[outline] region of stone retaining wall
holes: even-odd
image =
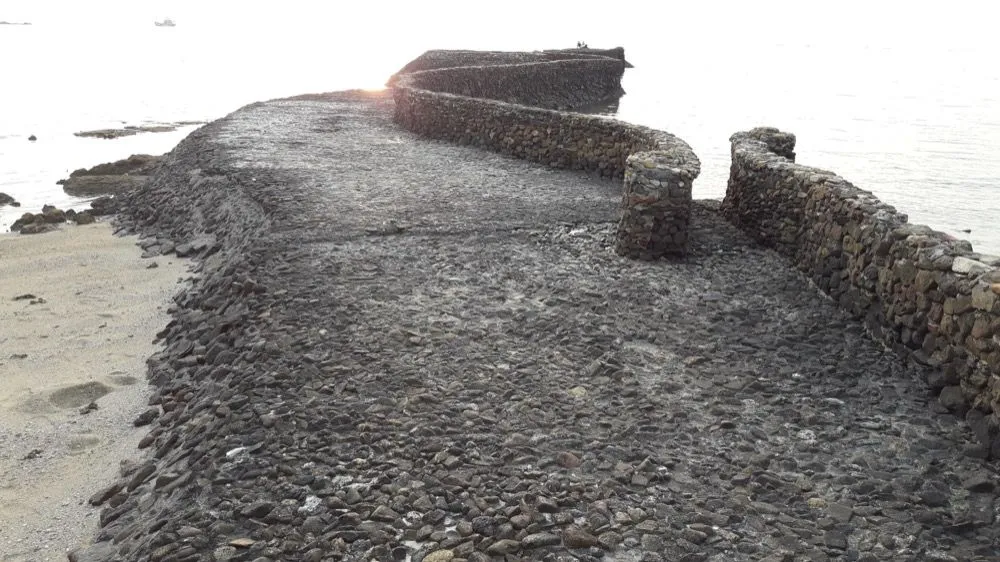
[[[793,163],[795,136],[770,128],[759,128],[732,136],[732,167],[727,192],[722,208],[728,219],[788,257],[841,306],[863,320],[873,334],[893,348],[930,367],[928,383],[938,393],[940,402],[959,416],[964,416],[984,445],[981,454],[1000,459],[1000,258],[976,254],[969,243],[923,226],[908,224],[907,216],[831,172]]]
[[[595,103],[620,90],[620,79],[625,66],[623,50],[615,49],[616,57],[567,55],[568,59],[507,64],[511,59],[561,56],[556,52],[538,53],[485,53],[478,59],[468,52],[457,52],[449,69],[445,52],[436,51],[431,59],[436,69],[398,73],[392,80],[396,121],[407,129],[427,137],[474,146],[563,169],[583,170],[625,180],[616,248],[621,255],[648,260],[685,251],[692,182],[700,173],[700,163],[690,147],[682,140],[667,133],[602,117],[551,110],[545,107],[579,107]]]
[[[621,96],[620,82],[625,69],[624,61],[603,57],[598,59],[584,59],[541,62],[526,64],[505,64],[490,66],[467,66],[455,68],[442,68],[415,73],[409,83],[411,87],[437,92],[449,93],[467,97],[492,99],[517,104],[555,109],[577,108],[602,102]]]
[[[625,60],[623,47],[609,49],[569,49],[526,52],[459,50],[430,50],[408,63],[388,80],[387,85],[391,87],[403,75],[432,69],[474,66],[485,66],[566,60],[605,58],[622,60],[627,69],[633,66]]]

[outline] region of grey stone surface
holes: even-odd
[[[614,252],[621,185],[592,175],[562,171],[480,150],[424,140],[392,124],[392,99],[376,94],[344,93],[254,104],[204,128],[179,144],[144,190],[123,197],[120,224],[154,245],[183,244],[199,265],[199,276],[170,309],[174,320],[160,334],[166,350],[150,359],[151,405],[162,409],[143,445],[153,451],[153,469],[135,466],[122,477],[137,484],[106,499],[99,540],[115,543],[111,560],[411,560],[819,560],[931,560],[943,553],[958,560],[993,561],[1000,535],[994,514],[996,469],[963,451],[974,439],[949,416],[928,413],[921,366],[907,366],[868,337],[861,326],[811,289],[781,256],[753,242],[719,215],[716,203],[694,202],[685,262],[625,260]],[[392,220],[399,228],[390,235],[378,229]]]

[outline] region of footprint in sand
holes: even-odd
[[[94,381],[84,383],[62,388],[51,393],[49,400],[52,404],[60,408],[78,408],[86,405],[106,395],[112,391],[110,387],[100,382]]]
[[[139,381],[136,377],[126,374],[120,371],[115,371],[111,373],[106,377],[114,384],[120,386],[130,386],[135,384]]]
[[[70,455],[78,455],[90,449],[94,448],[100,444],[100,438],[91,434],[84,434],[82,435],[74,436],[68,441],[67,446]]]
[[[52,403],[44,398],[44,394],[35,394],[28,390],[26,397],[18,401],[13,407],[13,411],[28,415],[29,418],[38,418],[49,419],[45,416],[58,412],[58,409],[54,407]]]

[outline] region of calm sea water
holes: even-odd
[[[723,197],[729,165],[729,135],[759,125],[773,125],[798,135],[798,162],[834,171],[921,222],[972,241],[978,251],[1000,254],[1000,70],[993,60],[1000,47],[985,18],[962,19],[954,14],[858,4],[853,12],[849,1],[818,13],[776,0],[743,7],[711,2],[682,8],[624,2],[611,14],[606,3],[573,2],[574,10],[513,0],[503,13],[477,13],[465,3],[445,2],[318,7],[312,2],[289,0],[271,11],[224,2],[207,8],[194,1],[161,2],[155,14],[143,3],[94,0],[84,10],[69,3],[7,0],[0,6],[0,20],[31,20],[34,26],[0,26],[0,53],[4,53],[0,94],[0,190],[22,201],[22,209],[0,208],[0,230],[22,213],[49,203],[67,207],[81,202],[65,195],[55,182],[74,169],[141,153],[166,153],[192,129],[111,140],[77,138],[72,132],[106,127],[217,118],[249,102],[308,92],[380,87],[391,73],[428,48],[528,49],[568,47],[583,39],[593,46],[623,46],[635,68],[626,72],[618,117],[671,132],[689,141],[703,162],[703,174],[695,183],[696,198]],[[172,16],[178,27],[154,27],[153,20]]]

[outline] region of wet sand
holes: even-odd
[[[107,222],[80,227],[66,226],[55,232],[34,236],[0,235],[0,562],[65,560],[67,550],[90,541],[96,531],[99,509],[88,505],[87,498],[116,479],[122,459],[137,460],[143,453],[135,447],[148,428],[135,428],[131,422],[146,409],[150,388],[146,383],[145,359],[157,350],[151,341],[169,320],[166,310],[173,295],[181,288],[177,281],[188,276],[185,261],[172,256],[142,260],[136,237],[114,237]],[[81,413],[93,401],[98,409]]]

